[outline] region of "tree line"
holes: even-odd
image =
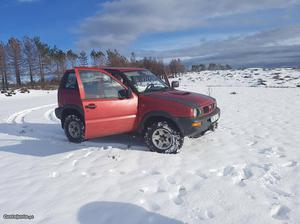
[[[167,65],[161,60],[151,57],[146,57],[138,60],[134,52],[131,53],[130,58],[128,58],[121,54],[116,50],[109,49],[105,51],[97,50],[75,52],[74,50],[70,49],[66,51],[60,49],[56,46],[51,46],[43,41],[38,37],[31,38],[26,36],[20,40],[14,37],[10,38],[7,42],[0,42],[0,69],[1,85],[3,90],[7,89],[12,85],[19,87],[28,83],[31,87],[38,86],[44,87],[47,83],[52,82],[57,83],[66,69],[78,66],[87,66],[90,64],[96,67],[104,66],[121,67],[142,67],[148,69],[157,75],[182,73],[186,70],[180,59],[173,59]]]
[[[226,65],[211,63],[208,64],[200,64],[192,65],[191,70],[191,71],[195,72],[199,72],[209,70],[209,71],[220,70],[229,70],[233,68],[230,65],[226,64]]]

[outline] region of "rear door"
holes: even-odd
[[[130,132],[134,130],[137,114],[138,97],[134,94],[129,98],[121,99],[119,96],[119,91],[127,88],[116,79],[106,72],[100,69],[81,68],[83,69],[76,69],[76,73],[85,116],[85,136],[87,139],[109,135]]]

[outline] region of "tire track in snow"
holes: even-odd
[[[56,118],[54,108],[48,110],[44,113],[44,117],[49,121],[57,123],[59,120]]]
[[[44,108],[56,106],[58,104],[47,104],[49,105],[45,105],[37,107],[31,108],[17,112],[13,114],[8,118],[6,122],[12,124],[12,123],[19,124],[23,124],[24,122],[24,120],[25,116],[33,111],[39,110]]]

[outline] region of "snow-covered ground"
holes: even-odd
[[[206,71],[190,73],[189,77],[186,77],[188,81],[192,82],[201,82],[201,85],[216,87],[232,86],[239,87],[237,86],[252,87],[279,87],[277,88],[295,87],[300,86],[300,69],[280,69],[282,68],[274,69],[250,68],[251,69],[239,70],[230,70],[210,71]]]
[[[53,112],[56,104],[56,91],[33,91],[28,94],[18,94],[12,97],[0,96],[0,223],[54,223],[90,224],[99,223],[112,224],[126,223],[130,224],[207,223],[300,223],[300,88],[260,88],[255,81],[258,77],[266,81],[266,86],[287,86],[294,87],[300,84],[300,73],[294,70],[279,69],[280,73],[293,79],[283,78],[279,84],[273,77],[278,70],[258,71],[253,72],[252,77],[244,78],[255,70],[206,72],[187,74],[180,78],[181,89],[210,94],[218,100],[218,104],[222,111],[219,129],[198,139],[186,139],[181,153],[176,155],[166,155],[149,152],[141,140],[125,135],[108,137],[85,142],[79,145],[68,142]],[[5,220],[1,217],[5,214],[23,214],[34,215],[34,220]]]

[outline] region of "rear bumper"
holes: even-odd
[[[61,119],[62,115],[63,109],[62,107],[59,107],[55,109],[55,114],[58,119]]]
[[[194,137],[198,137],[202,135],[203,133],[216,127],[217,127],[217,123],[219,119],[213,122],[211,121],[211,117],[217,114],[218,114],[220,118],[220,110],[221,109],[217,108],[211,113],[203,117],[193,119],[189,118],[176,118],[176,122],[181,132],[184,136]],[[201,126],[197,127],[193,127],[192,124],[196,122],[201,122]]]

